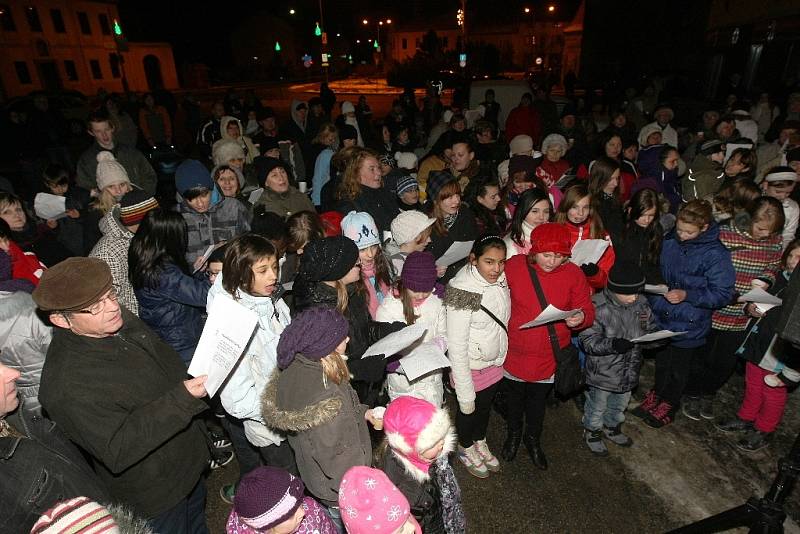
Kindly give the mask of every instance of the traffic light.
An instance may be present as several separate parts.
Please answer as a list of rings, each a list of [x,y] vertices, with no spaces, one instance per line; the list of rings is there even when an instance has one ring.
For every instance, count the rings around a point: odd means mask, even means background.
[[[281,46],[277,40],[274,47],[275,52],[280,52],[281,50]]]
[[[114,38],[117,46],[117,50],[121,52],[127,52],[129,48],[126,36],[124,35],[119,21],[115,18],[113,21],[113,26]]]
[[[315,36],[320,37],[322,36],[322,31],[320,27],[319,22],[317,22],[316,25],[315,30],[314,32]]]

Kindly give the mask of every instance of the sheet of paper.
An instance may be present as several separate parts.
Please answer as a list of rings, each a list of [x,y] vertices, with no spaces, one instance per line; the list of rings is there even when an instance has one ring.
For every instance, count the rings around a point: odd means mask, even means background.
[[[190,376],[208,375],[205,387],[209,396],[213,396],[224,382],[248,345],[258,323],[258,315],[255,311],[249,310],[232,299],[224,296],[218,296],[213,301],[202,333],[188,370]]]
[[[652,284],[645,284],[644,291],[647,293],[665,295],[669,290],[668,286],[663,284],[654,285]]]
[[[367,348],[362,357],[381,355],[388,357],[398,353],[411,345],[421,337],[428,328],[422,323],[416,323],[386,336]]]
[[[576,309],[567,311],[561,310],[551,304],[549,304],[535,319],[520,326],[519,329],[525,329],[540,326],[552,322],[563,320],[581,311],[580,309]]]
[[[204,267],[208,259],[214,250],[224,245],[226,242],[221,242],[215,244],[209,245],[202,255],[202,262],[199,267],[194,270],[192,274],[194,274]]]
[[[432,342],[423,343],[413,349],[410,353],[399,360],[400,365],[409,381],[412,381],[433,371],[450,366],[450,362],[439,346]]]
[[[598,262],[610,244],[610,241],[599,239],[587,239],[576,242],[572,249],[570,261],[579,266],[585,264]]]
[[[630,340],[631,342],[638,343],[645,343],[673,337],[687,333],[685,332],[673,332],[669,330],[661,330],[656,332],[655,332],[641,336]]]
[[[782,299],[771,294],[760,288],[754,288],[746,293],[741,295],[738,300],[740,302],[754,302],[760,304],[768,304],[774,306],[782,305]]]
[[[437,266],[449,266],[467,257],[471,251],[474,241],[455,241],[442,256],[438,258],[435,262]]]
[[[37,216],[43,219],[58,219],[66,216],[65,197],[42,192],[36,195],[34,201],[34,210]]]
[[[768,311],[777,306],[777,305],[761,303],[759,303],[755,304],[755,306],[758,311],[763,314],[767,313]]]
[[[259,199],[265,190],[263,188],[259,188],[254,190],[249,194],[248,199],[249,202],[254,205]]]

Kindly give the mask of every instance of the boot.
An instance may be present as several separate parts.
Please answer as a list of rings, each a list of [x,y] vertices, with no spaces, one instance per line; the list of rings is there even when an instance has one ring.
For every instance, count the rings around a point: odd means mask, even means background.
[[[650,411],[658,405],[659,401],[655,392],[656,391],[652,389],[647,392],[645,397],[641,403],[635,408],[631,410],[631,414],[635,416],[640,418],[644,418],[648,416]]]
[[[515,428],[510,426],[507,429],[507,436],[501,451],[501,457],[504,461],[509,462],[513,461],[519,449],[522,437],[522,431],[520,427]]]
[[[534,465],[542,470],[547,470],[548,466],[547,460],[541,446],[539,438],[531,435],[524,435],[523,439],[525,446]]]

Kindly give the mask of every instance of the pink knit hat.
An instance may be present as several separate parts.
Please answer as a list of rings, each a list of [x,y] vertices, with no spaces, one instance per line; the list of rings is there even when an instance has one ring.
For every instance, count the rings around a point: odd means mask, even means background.
[[[406,498],[381,470],[362,466],[356,466],[349,469],[342,478],[339,490],[339,503],[342,518],[348,534],[392,534],[409,520],[414,524],[416,534],[422,534],[422,530],[410,512],[410,507]]]
[[[446,438],[453,428],[446,410],[436,408],[433,404],[425,400],[408,396],[401,396],[390,402],[384,415],[384,430],[390,447],[423,473],[427,473],[431,462],[423,459],[419,456],[422,452],[434,446],[440,441]]]

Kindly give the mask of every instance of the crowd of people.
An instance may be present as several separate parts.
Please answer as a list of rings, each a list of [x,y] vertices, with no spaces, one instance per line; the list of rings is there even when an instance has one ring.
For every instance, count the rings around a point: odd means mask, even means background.
[[[797,183],[800,170],[800,93],[792,93],[780,108],[766,96],[728,98],[723,109],[710,106],[694,124],[673,125],[674,111],[650,87],[640,96],[598,111],[575,100],[559,108],[540,87],[498,124],[500,106],[489,89],[478,110],[466,110],[457,97],[446,107],[434,91],[418,102],[413,91],[405,91],[382,121],[375,118],[366,98],[343,102],[323,83],[319,97],[292,102],[285,124],[252,93],[212,103],[212,116],[186,135],[186,124],[148,94],[136,114],[108,95],[86,120],[89,143],[71,158],[52,110],[37,102],[36,126],[50,139],[37,154],[10,153],[27,172],[0,181],[0,494],[2,531],[43,533],[117,527],[119,532],[205,533],[206,475],[238,459],[239,481],[221,488],[219,497],[231,505],[227,533],[464,533],[468,527],[453,461],[481,480],[515,463],[521,444],[537,469],[549,469],[542,442],[547,402],[574,400],[583,414],[583,443],[593,455],[634,445],[623,426],[645,356],[655,358],[655,384],[629,412],[656,430],[680,417],[712,423],[747,453],[768,446],[782,418],[788,392],[800,383],[800,354],[776,334],[781,296],[799,261]],[[210,310],[229,300],[257,315],[256,331],[216,395],[207,395],[206,376],[187,375]],[[734,414],[720,413],[713,400],[742,362],[746,379],[741,408]],[[369,346],[412,324],[426,327],[415,343],[394,354],[370,354]],[[419,375],[405,372],[403,357],[424,344],[431,355],[446,355],[447,365]],[[171,146],[180,142],[189,155],[167,173],[142,148]],[[486,431],[494,409],[505,419],[506,439],[489,447]],[[61,198],[62,213],[42,219],[41,198]],[[551,307],[564,312],[555,320],[530,323]],[[638,339],[667,329],[672,336]]]

